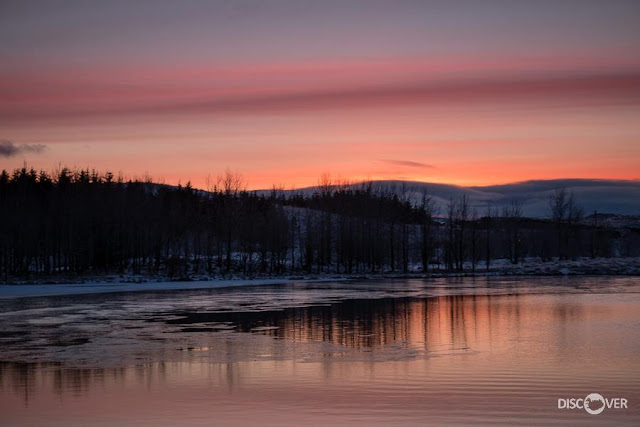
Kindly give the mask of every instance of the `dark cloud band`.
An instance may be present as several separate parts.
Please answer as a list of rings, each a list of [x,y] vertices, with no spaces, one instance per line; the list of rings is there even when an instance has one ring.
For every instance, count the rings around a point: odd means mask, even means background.
[[[42,144],[22,144],[18,145],[8,140],[0,140],[0,157],[4,157],[6,158],[16,156],[21,154],[30,153],[39,153],[45,150],[46,146]]]
[[[417,168],[434,168],[434,166],[429,164],[419,162],[403,160],[398,160],[382,159],[381,161],[385,163],[391,164],[399,166],[403,166]]]
[[[372,108],[400,105],[420,105],[424,106],[455,105],[475,103],[516,102],[541,103],[548,105],[601,105],[640,104],[640,70],[631,69],[584,73],[580,71],[549,75],[527,75],[478,79],[471,78],[441,81],[415,82],[357,88],[338,88],[327,90],[302,90],[265,95],[255,94],[232,96],[212,96],[184,99],[167,97],[131,106],[127,99],[105,105],[98,99],[81,106],[52,105],[48,107],[29,105],[23,108],[9,106],[0,109],[0,123],[21,120],[59,118],[80,118],[98,116],[153,115],[216,114],[256,114],[293,111],[336,110],[348,108]]]

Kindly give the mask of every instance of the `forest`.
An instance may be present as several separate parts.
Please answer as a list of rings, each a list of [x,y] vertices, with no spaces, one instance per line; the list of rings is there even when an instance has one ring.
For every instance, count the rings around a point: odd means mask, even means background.
[[[3,170],[0,176],[0,273],[4,282],[17,277],[34,277],[131,274],[183,279],[194,275],[221,276],[239,274],[249,277],[264,275],[337,273],[342,274],[434,272],[471,272],[491,270],[493,261],[506,259],[515,265],[532,256],[543,261],[582,258],[640,256],[640,230],[604,227],[598,213],[586,216],[572,193],[560,187],[549,197],[549,218],[525,218],[517,199],[499,209],[490,206],[472,207],[465,195],[446,204],[438,207],[430,194],[409,195],[401,188],[382,188],[370,182],[352,184],[335,182],[325,175],[313,193],[296,192],[287,194],[279,189],[263,192],[247,191],[240,174],[227,172],[211,182],[206,191],[195,189],[190,185],[168,186],[146,179],[130,180],[110,173],[62,168],[54,172],[37,171],[26,166],[10,172]]]

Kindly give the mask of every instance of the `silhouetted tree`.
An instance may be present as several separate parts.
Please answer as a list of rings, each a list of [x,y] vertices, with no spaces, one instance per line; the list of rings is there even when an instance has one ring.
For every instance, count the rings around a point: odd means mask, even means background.
[[[141,180],[125,180],[122,175],[61,167],[50,173],[25,167],[0,173],[0,276],[6,281],[13,277],[95,274],[147,274],[181,278],[199,274],[222,275],[237,273],[248,275],[293,272],[334,272],[347,273],[393,271],[411,272],[415,261],[420,261],[423,273],[442,262],[448,271],[463,271],[466,262],[474,272],[483,256],[488,270],[493,259],[506,258],[517,264],[525,256],[537,256],[544,260],[556,256],[562,259],[580,256],[637,256],[640,245],[640,232],[631,228],[605,228],[602,214],[596,213],[582,223],[582,210],[571,193],[559,188],[549,199],[550,220],[524,219],[521,205],[515,202],[505,207],[500,218],[489,205],[486,216],[479,218],[466,195],[447,203],[445,218],[439,217],[434,199],[425,193],[419,198],[410,188],[370,183],[354,184],[324,176],[314,194],[286,193],[278,189],[260,194],[248,191],[241,175],[227,170],[214,184],[209,178],[208,191],[195,190],[190,183],[173,187],[156,183],[146,177]]]

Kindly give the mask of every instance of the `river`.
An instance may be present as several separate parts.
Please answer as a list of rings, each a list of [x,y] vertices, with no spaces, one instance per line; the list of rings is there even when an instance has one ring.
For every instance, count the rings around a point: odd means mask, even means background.
[[[226,288],[65,295],[2,299],[0,305],[0,424],[14,425],[378,425],[640,425],[640,277],[521,277],[517,278],[458,278],[284,283]],[[606,399],[601,414],[591,415],[584,408],[560,409],[558,399],[579,399],[596,392]],[[625,399],[627,408],[613,408],[613,398]]]

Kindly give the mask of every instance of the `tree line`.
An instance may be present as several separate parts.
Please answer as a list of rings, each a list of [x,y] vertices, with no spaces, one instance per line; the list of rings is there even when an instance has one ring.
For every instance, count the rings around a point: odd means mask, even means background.
[[[489,205],[483,208],[473,207],[466,196],[450,200],[442,209],[429,194],[412,194],[404,188],[383,187],[370,182],[355,184],[335,182],[325,175],[314,192],[288,194],[275,188],[270,192],[247,191],[241,175],[229,172],[208,183],[207,191],[194,189],[189,183],[175,187],[155,183],[150,179],[128,180],[110,173],[62,168],[54,172],[37,171],[26,166],[10,172],[3,170],[0,176],[0,273],[5,281],[15,277],[95,274],[142,274],[181,278],[197,275],[215,276],[237,274],[249,276],[306,273],[368,273],[490,270],[495,259],[507,259],[515,265],[527,257],[536,257],[544,261],[580,257],[640,256],[640,235],[638,230],[622,230],[602,227],[596,213],[587,220],[572,193],[560,188],[549,198],[549,219],[524,218],[520,203],[515,201],[500,210]]]

